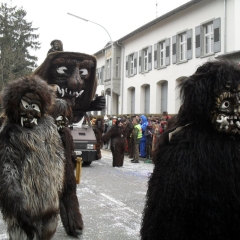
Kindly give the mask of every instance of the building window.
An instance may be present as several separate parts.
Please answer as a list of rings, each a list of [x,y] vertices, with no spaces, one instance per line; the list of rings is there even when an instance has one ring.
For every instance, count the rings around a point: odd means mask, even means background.
[[[117,57],[116,60],[116,76],[117,78],[120,77],[120,57]]]
[[[211,23],[204,26],[204,53],[205,55],[213,53],[213,23]]]
[[[195,54],[196,58],[201,57],[208,56],[211,54],[218,53],[216,52],[221,52],[221,18],[217,18],[212,21],[212,19],[208,22],[195,27]]]
[[[129,56],[130,58],[130,75],[132,76],[134,73],[134,55],[133,54]]]
[[[143,50],[143,58],[144,56],[143,62],[144,68],[144,72],[148,71],[148,49],[147,48]]]
[[[111,59],[108,59],[107,62],[107,79],[110,79],[111,77]]]
[[[165,66],[166,52],[165,41],[159,43],[160,57],[160,67],[164,67]]]
[[[186,33],[181,33],[183,34],[179,34],[179,39],[178,37],[179,41],[179,61],[184,61],[188,58],[186,56],[187,50],[186,52],[187,48],[187,40]]]

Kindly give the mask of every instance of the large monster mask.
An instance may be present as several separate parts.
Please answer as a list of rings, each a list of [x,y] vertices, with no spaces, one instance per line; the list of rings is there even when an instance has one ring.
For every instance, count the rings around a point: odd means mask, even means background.
[[[78,115],[79,113],[83,113],[88,111],[97,110],[102,110],[105,106],[105,98],[101,96],[94,100],[97,85],[96,72],[96,58],[93,56],[81,53],[67,52],[57,52],[49,54],[43,63],[34,73],[34,75],[38,75],[45,80],[52,86],[56,93],[58,98],[62,98],[66,100],[72,108],[75,118],[74,122],[78,122],[83,114]]]
[[[221,93],[216,94],[215,103],[215,109],[212,114],[212,122],[216,130],[220,132],[224,132],[230,134],[240,134],[240,84],[237,88],[231,89],[230,87],[230,83],[229,85],[227,84],[225,89],[220,92]]]

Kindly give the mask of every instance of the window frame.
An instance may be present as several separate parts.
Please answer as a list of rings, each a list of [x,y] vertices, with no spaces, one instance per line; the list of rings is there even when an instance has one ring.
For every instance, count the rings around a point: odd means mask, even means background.
[[[179,56],[178,58],[178,62],[183,62],[187,61],[187,34],[185,30],[184,32],[183,32],[179,34],[178,35],[178,49],[179,47],[178,52]],[[184,37],[183,41],[182,42],[181,38]]]
[[[166,40],[159,42],[159,67],[162,68],[166,66]],[[163,48],[161,47],[163,44]],[[162,65],[162,61],[163,59],[163,63]],[[163,54],[163,56],[160,55]]]
[[[207,23],[203,25],[202,24],[203,30],[203,53],[204,57],[206,55],[213,54],[214,52],[214,39],[213,22],[211,21]],[[207,33],[207,27],[210,26],[211,26],[211,32],[209,33]],[[210,44],[207,44],[207,42],[206,38],[209,38],[210,36]],[[208,53],[207,50],[207,46],[210,46],[210,50]]]
[[[143,64],[144,70],[143,68],[144,71],[142,72],[148,72],[148,48],[145,48],[141,51],[143,51]]]

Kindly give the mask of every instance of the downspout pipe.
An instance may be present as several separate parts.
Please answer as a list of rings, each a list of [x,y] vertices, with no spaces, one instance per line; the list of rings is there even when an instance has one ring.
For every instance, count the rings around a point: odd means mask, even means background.
[[[226,42],[227,40],[226,35],[227,37],[226,30],[227,30],[226,23],[227,22],[226,17],[226,13],[227,15],[226,10],[226,0],[224,0],[224,55],[226,52]]]
[[[120,89],[121,93],[120,92],[121,96],[121,114],[123,114],[123,98],[124,100],[123,96],[124,82],[123,80],[124,76],[124,58],[125,50],[124,46],[120,44],[117,42],[116,41],[117,45],[119,45],[122,49],[122,59],[121,74],[121,91]]]

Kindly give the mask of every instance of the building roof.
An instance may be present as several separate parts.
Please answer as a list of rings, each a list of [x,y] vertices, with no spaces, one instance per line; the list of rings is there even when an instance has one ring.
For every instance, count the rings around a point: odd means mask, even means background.
[[[204,1],[202,0],[192,0],[167,13],[155,19],[140,27],[121,38],[116,41],[114,41],[120,43],[137,34],[152,26],[165,19],[174,15],[175,14],[184,10],[199,2]],[[100,50],[94,54],[92,54],[96,56],[98,55],[104,51],[105,47],[104,48]],[[106,47],[108,45],[107,43]]]

